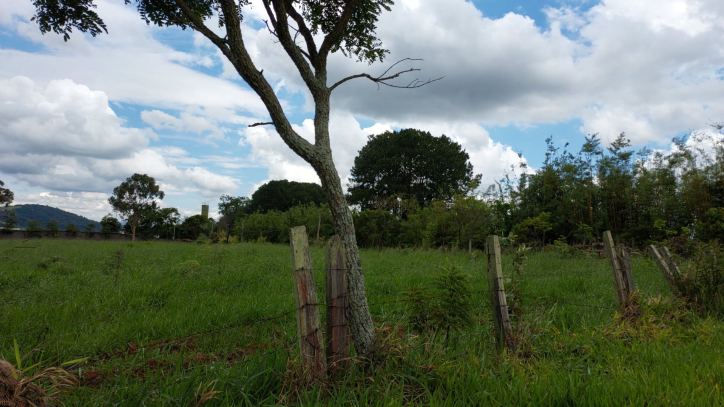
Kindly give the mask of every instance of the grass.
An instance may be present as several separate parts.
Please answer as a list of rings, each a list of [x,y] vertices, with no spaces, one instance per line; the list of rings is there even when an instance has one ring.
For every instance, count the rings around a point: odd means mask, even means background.
[[[670,298],[666,283],[651,260],[634,257],[633,269],[643,310],[636,324],[617,317],[611,273],[607,260],[582,255],[570,256],[547,252],[531,253],[520,284],[523,315],[519,353],[501,353],[495,346],[483,259],[459,252],[399,250],[361,251],[371,312],[384,341],[384,353],[368,367],[357,367],[336,382],[306,383],[299,372],[295,313],[284,313],[295,308],[292,285],[290,248],[268,244],[218,245],[65,241],[42,239],[25,242],[0,240],[0,357],[11,361],[15,339],[22,350],[43,349],[30,357],[48,366],[83,357],[91,359],[74,369],[82,384],[64,393],[60,400],[69,405],[263,405],[277,404],[358,405],[442,404],[454,405],[723,405],[724,371],[721,367],[724,332],[722,321],[696,315]],[[399,300],[406,289],[427,286],[446,265],[458,266],[468,275],[475,294],[475,325],[448,338],[410,333],[404,321],[410,310]],[[323,296],[323,247],[311,249],[318,295]],[[503,257],[504,272],[512,270],[511,256]]]

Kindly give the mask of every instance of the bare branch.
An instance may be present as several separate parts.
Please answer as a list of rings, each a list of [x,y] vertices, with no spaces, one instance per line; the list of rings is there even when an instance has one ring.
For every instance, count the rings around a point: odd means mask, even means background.
[[[295,9],[291,0],[285,0],[287,7],[286,9],[289,16],[297,23],[298,29],[305,41],[307,48],[307,55],[313,65],[316,69],[315,63],[318,52],[311,30],[308,28],[304,19]]]
[[[274,125],[274,123],[272,122],[256,122],[258,123],[254,123],[247,126],[250,127],[254,127],[266,125]]]
[[[422,61],[422,59],[405,58],[395,63],[386,70],[381,75],[374,77],[366,73],[354,75],[344,78],[330,87],[330,92],[347,81],[358,78],[366,78],[380,85],[384,85],[389,87],[405,89],[412,89],[421,87],[433,82],[443,79],[445,77],[441,77],[434,79],[429,79],[426,81],[422,81],[416,78],[406,85],[405,86],[388,83],[388,81],[397,78],[406,73],[417,71],[421,70],[417,68],[411,68],[399,71],[393,74],[387,75],[395,66],[405,61]]]
[[[294,41],[290,32],[290,26],[288,22],[288,12],[285,0],[265,0],[263,2],[268,15],[272,18],[272,24],[277,34],[277,37],[288,55],[291,58],[305,83],[313,95],[319,93],[323,88],[311,68],[308,61],[302,53],[300,48]]]

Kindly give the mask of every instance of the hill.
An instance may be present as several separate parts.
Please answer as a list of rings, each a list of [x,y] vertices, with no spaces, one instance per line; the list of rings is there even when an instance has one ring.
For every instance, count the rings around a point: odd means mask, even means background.
[[[61,230],[64,230],[66,225],[73,224],[83,231],[87,224],[92,223],[96,225],[96,231],[100,230],[98,221],[95,221],[73,213],[49,206],[33,204],[27,204],[0,208],[0,211],[13,210],[15,212],[18,223],[17,227],[22,228],[26,228],[29,222],[34,220],[39,222],[44,229],[47,223],[54,220],[59,222]],[[2,224],[2,217],[0,217],[0,224]]]

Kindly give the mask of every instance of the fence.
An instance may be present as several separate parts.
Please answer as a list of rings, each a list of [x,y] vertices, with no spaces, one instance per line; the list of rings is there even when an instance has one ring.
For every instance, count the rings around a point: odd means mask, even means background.
[[[346,258],[340,239],[333,236],[326,248],[325,279],[325,302],[318,302],[306,230],[302,226],[291,230],[292,265],[296,306],[269,316],[259,318],[243,319],[233,324],[209,329],[165,340],[130,346],[125,349],[96,355],[87,362],[91,365],[111,359],[124,357],[145,350],[178,347],[194,339],[209,336],[236,329],[253,327],[266,322],[281,320],[296,314],[297,326],[296,335],[279,340],[265,352],[256,355],[261,357],[288,349],[296,342],[298,346],[302,364],[311,377],[335,376],[349,368],[351,335],[347,315],[352,308],[348,302],[346,286]],[[612,298],[575,297],[571,298],[549,297],[518,297],[516,301],[531,300],[540,305],[551,306],[558,304],[590,308],[611,313],[627,305],[635,288],[628,251],[623,246],[615,247],[610,232],[606,232],[604,236],[605,250],[610,263],[613,276]],[[486,258],[488,289],[459,293],[467,295],[488,295],[491,301],[484,311],[493,317],[495,332],[495,339],[500,346],[512,351],[516,347],[512,338],[514,329],[506,291],[506,276],[510,276],[512,272],[504,273],[498,236],[489,236],[486,243]],[[62,332],[93,321],[110,321],[119,315],[151,308],[147,306],[99,315],[54,328]],[[277,276],[270,274],[259,278],[195,293],[189,296],[172,298],[168,301],[187,301],[192,298],[220,291],[230,291],[253,282],[262,282]],[[52,332],[49,326],[8,335],[0,336],[0,340],[36,335],[38,342],[43,343]],[[667,280],[676,266],[666,251],[668,260],[662,260],[660,256],[653,256]],[[538,274],[528,271],[521,281],[556,278],[556,273]],[[390,304],[412,302],[408,297],[365,304],[369,308]],[[324,305],[326,312],[326,327],[322,329],[320,309]],[[439,297],[429,296],[422,300],[432,300]],[[394,267],[387,270],[401,269],[405,267]],[[652,253],[658,254],[657,248],[653,248]]]

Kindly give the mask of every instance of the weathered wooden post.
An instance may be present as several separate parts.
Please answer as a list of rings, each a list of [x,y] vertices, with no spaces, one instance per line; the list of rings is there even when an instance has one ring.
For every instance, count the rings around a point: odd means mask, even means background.
[[[629,296],[622,266],[615,249],[612,236],[610,231],[605,231],[603,237],[606,255],[608,257],[613,273],[614,286],[617,296],[618,305],[623,308],[628,302]]]
[[[669,251],[669,250],[666,246],[662,246],[661,251],[671,273],[675,281],[680,281],[681,273],[672,256]]]
[[[649,245],[648,251],[662,273],[663,276],[669,284],[671,288],[676,293],[678,290],[673,274],[670,269],[668,265],[654,245]]]
[[[326,252],[326,308],[326,342],[327,362],[330,376],[334,376],[340,372],[345,371],[349,366],[350,334],[347,316],[347,291],[345,274],[346,268],[346,258],[341,239],[336,235],[329,240]]]
[[[504,346],[513,351],[513,344],[512,327],[510,322],[502,271],[500,244],[498,236],[492,235],[487,238],[486,248],[488,272],[488,282],[491,302],[493,309],[493,314],[495,321],[497,340],[500,347]]]
[[[292,261],[294,272],[295,297],[297,306],[298,338],[303,366],[308,369],[313,378],[323,377],[326,373],[326,362],[324,356],[321,326],[319,314],[319,306],[313,276],[313,271],[306,228],[302,225],[290,229],[290,241],[292,252]]]
[[[635,290],[635,284],[633,278],[630,256],[628,249],[623,245],[619,245],[617,248],[617,253],[619,257],[620,265],[622,269],[624,279],[629,297]]]

